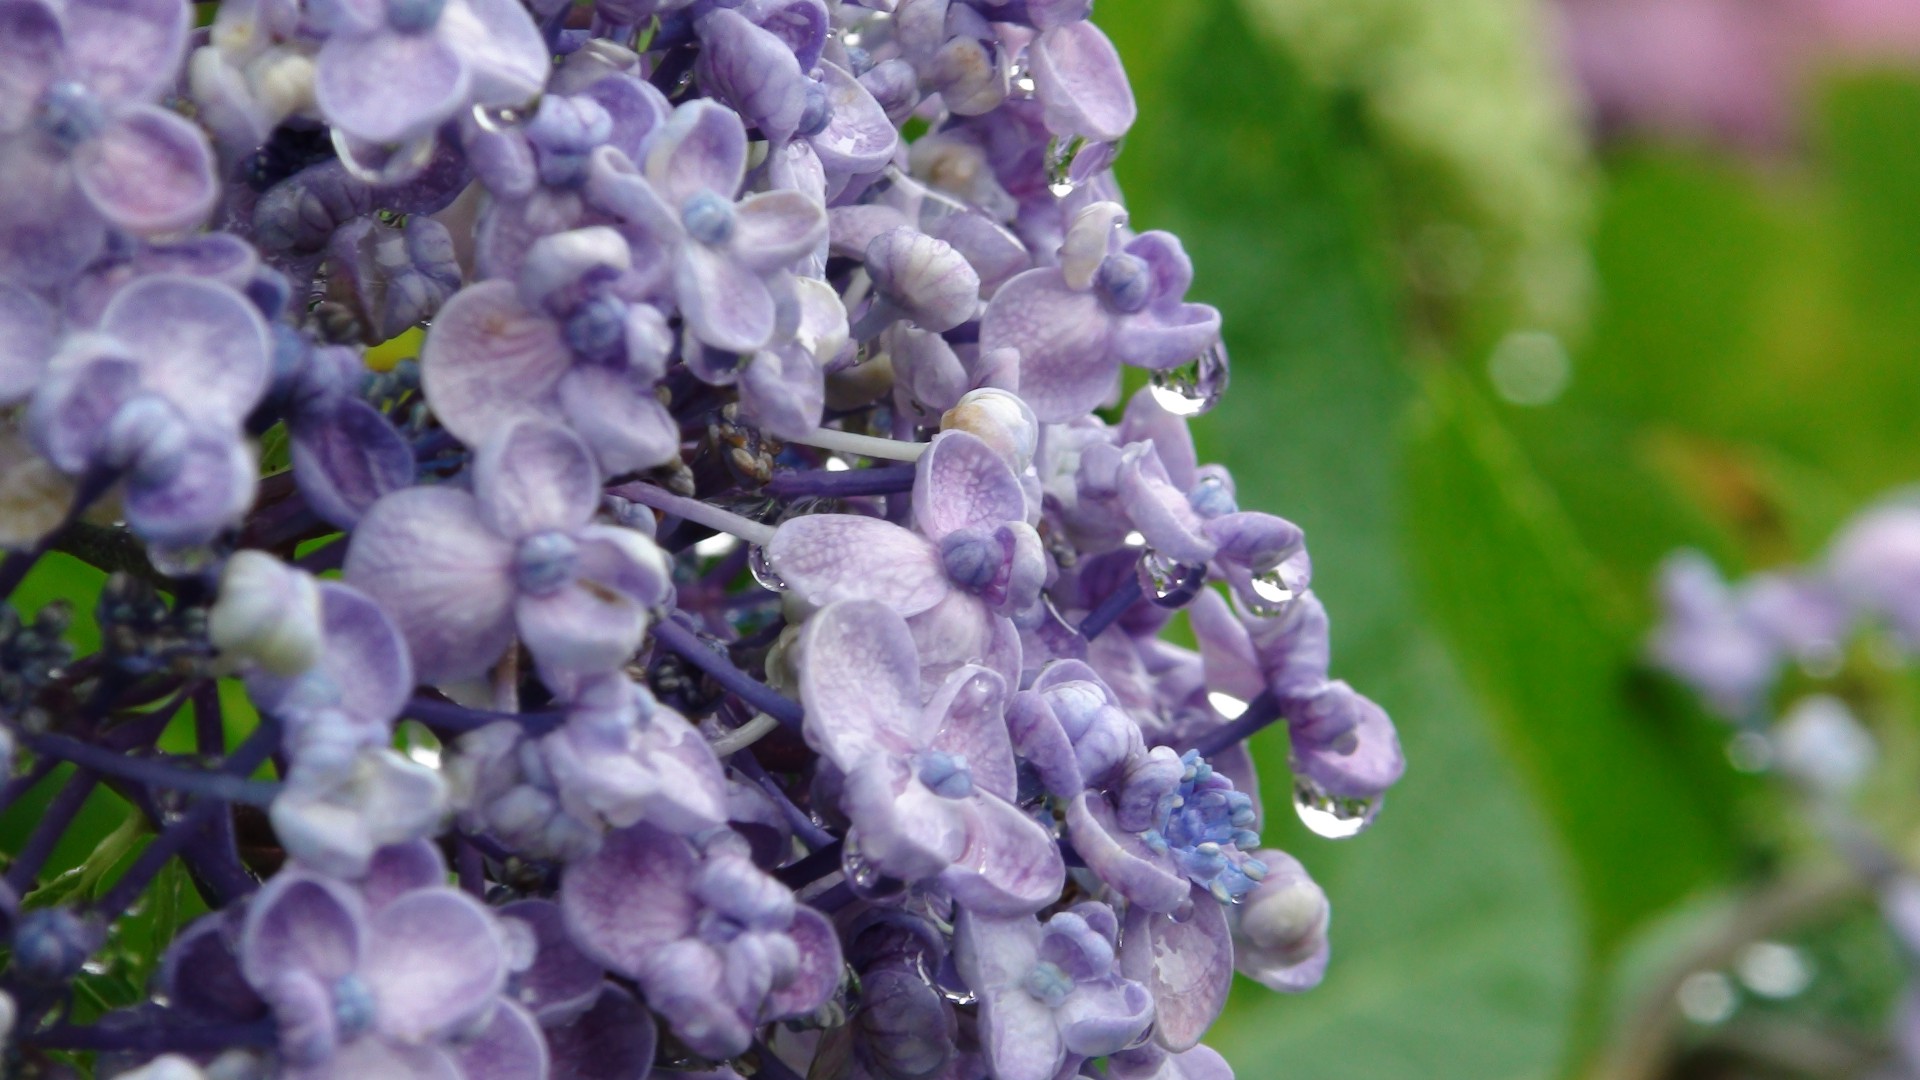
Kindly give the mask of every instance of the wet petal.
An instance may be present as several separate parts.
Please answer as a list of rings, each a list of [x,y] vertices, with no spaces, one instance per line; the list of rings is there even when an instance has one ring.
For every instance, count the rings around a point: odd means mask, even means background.
[[[1120,963],[1126,977],[1148,986],[1156,1006],[1154,1042],[1176,1053],[1194,1047],[1223,1008],[1233,975],[1233,948],[1222,906],[1197,886],[1193,891],[1192,915],[1184,920],[1136,907],[1128,915]]]
[[[477,105],[521,105],[538,96],[552,69],[551,52],[526,8],[516,0],[450,0],[433,34],[452,46],[471,73],[471,99]]]
[[[1113,142],[1125,136],[1137,116],[1137,108],[1117,51],[1102,31],[1090,21],[1078,21],[1044,30],[1031,46],[1029,56],[1036,97],[1042,103],[1048,128],[1058,136],[1080,136],[1103,142]]]
[[[872,753],[905,754],[924,747],[932,735],[923,721],[919,695],[918,660],[902,619],[886,605],[870,600],[849,600],[828,605],[806,622],[802,637],[803,661],[800,674],[800,697],[806,711],[805,730],[809,744],[844,770],[853,771]]]
[[[984,914],[1009,915],[1035,912],[1058,900],[1065,878],[1064,861],[1052,833],[1011,803],[990,794],[966,800],[967,833],[965,850],[940,877],[961,907]]]
[[[912,615],[930,608],[950,592],[937,550],[923,538],[902,527],[878,519],[839,514],[818,514],[789,519],[779,527],[765,550],[772,569],[793,590],[810,603],[823,605],[845,600],[876,600],[898,615]]]
[[[808,140],[824,168],[831,173],[843,175],[861,175],[879,170],[892,159],[899,144],[898,132],[871,93],[849,73],[829,61],[820,64],[820,79],[827,92],[832,111],[828,127]]]
[[[926,703],[924,726],[934,728],[932,748],[966,757],[976,788],[1010,801],[1015,797],[1017,785],[1012,749],[1005,717],[1008,684],[1001,675],[985,668],[968,666],[955,671]]]
[[[992,529],[1002,523],[1025,520],[1027,513],[1026,497],[1019,480],[1004,459],[979,437],[965,431],[948,431],[937,434],[917,462],[913,498],[914,521],[929,538],[936,540],[960,529]]]
[[[605,982],[591,1009],[569,1024],[544,1030],[556,1075],[575,1080],[629,1080],[646,1076],[653,1062],[658,1036],[655,1018],[625,990]]]

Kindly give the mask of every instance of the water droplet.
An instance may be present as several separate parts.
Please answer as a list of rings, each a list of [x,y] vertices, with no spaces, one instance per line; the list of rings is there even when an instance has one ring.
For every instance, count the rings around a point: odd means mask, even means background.
[[[708,559],[716,559],[724,557],[730,553],[742,542],[738,538],[726,533],[717,533],[696,543],[691,547],[697,557]]]
[[[504,132],[521,123],[525,117],[526,111],[520,107],[500,106],[488,106],[475,104],[472,108],[471,116],[476,126],[487,132],[496,133]]]
[[[1689,975],[1681,982],[1676,996],[1681,1012],[1690,1020],[1698,1024],[1711,1025],[1722,1023],[1733,1016],[1739,1005],[1737,993],[1730,980],[1724,975],[1715,971],[1699,971]]]
[[[775,592],[785,592],[789,586],[771,566],[763,547],[756,545],[749,550],[748,567],[755,580],[765,589]]]
[[[1150,381],[1151,395],[1161,408],[1177,416],[1189,417],[1206,413],[1216,406],[1226,390],[1229,382],[1229,361],[1224,345],[1217,343],[1206,352],[1178,366],[1155,372]]]
[[[1328,794],[1309,778],[1297,777],[1294,786],[1294,804],[1297,815],[1309,830],[1322,837],[1332,839],[1347,839],[1358,835],[1370,827],[1383,804],[1383,799],[1345,798]]]
[[[1140,583],[1145,596],[1156,605],[1169,608],[1181,607],[1192,601],[1205,582],[1206,569],[1205,565],[1188,565],[1149,549],[1142,555],[1137,564]]]
[[[1078,183],[1073,174],[1074,161],[1086,144],[1086,140],[1078,135],[1064,138],[1057,137],[1050,139],[1045,152],[1044,162],[1049,189],[1056,197],[1064,198],[1073,192]]]
[[[398,146],[385,146],[354,139],[335,128],[331,136],[338,158],[350,174],[361,181],[379,186],[388,186],[401,183],[419,174],[431,160],[438,136],[431,134]]]
[[[904,889],[905,883],[884,873],[861,851],[856,832],[850,829],[842,848],[842,871],[848,888],[857,896],[867,901],[879,901],[898,896]]]
[[[1262,617],[1278,617],[1285,614],[1303,590],[1296,571],[1290,560],[1250,578],[1245,598],[1250,613]]]
[[[1214,710],[1227,720],[1235,720],[1247,710],[1249,703],[1231,695],[1218,691],[1210,691],[1207,695],[1208,702]]]
[[[1794,997],[1806,990],[1812,980],[1812,969],[1804,954],[1794,947],[1776,941],[1760,941],[1747,946],[1738,957],[1736,968],[1741,981],[1750,990],[1764,997],[1783,999]]]

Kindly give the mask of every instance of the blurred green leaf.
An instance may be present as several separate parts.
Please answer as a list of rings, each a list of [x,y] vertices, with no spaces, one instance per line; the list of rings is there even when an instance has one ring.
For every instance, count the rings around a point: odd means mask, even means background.
[[[1729,819],[1723,761],[1711,761],[1704,777],[1688,767],[1702,757],[1685,732],[1644,722],[1631,707],[1630,679],[1637,645],[1636,631],[1617,620],[1598,587],[1591,559],[1564,513],[1484,399],[1452,371],[1437,368],[1427,380],[1426,408],[1410,445],[1409,503],[1413,549],[1423,589],[1509,750],[1521,763],[1577,867],[1593,946],[1603,954],[1637,923],[1731,869],[1739,849]]]
[[[1323,987],[1286,999],[1248,983],[1237,988],[1227,1015],[1207,1038],[1247,1077],[1344,1080],[1491,1080],[1548,1075],[1556,1068],[1582,966],[1576,913],[1540,818],[1524,803],[1437,639],[1419,623],[1405,569],[1395,499],[1396,426],[1414,391],[1400,361],[1401,339],[1376,162],[1347,101],[1311,89],[1297,67],[1263,47],[1233,5],[1168,5],[1142,0],[1102,0],[1098,16],[1126,58],[1142,111],[1118,166],[1137,228],[1167,228],[1181,236],[1196,264],[1194,297],[1222,308],[1236,383],[1220,408],[1194,425],[1204,456],[1233,467],[1244,505],[1285,514],[1309,530],[1317,587],[1334,615],[1336,672],[1381,701],[1399,722],[1411,767],[1374,830],[1354,841],[1333,844],[1304,832],[1278,802],[1269,807],[1265,840],[1300,856],[1332,897],[1334,962]],[[1277,731],[1255,741],[1270,792],[1285,792],[1285,739]]]

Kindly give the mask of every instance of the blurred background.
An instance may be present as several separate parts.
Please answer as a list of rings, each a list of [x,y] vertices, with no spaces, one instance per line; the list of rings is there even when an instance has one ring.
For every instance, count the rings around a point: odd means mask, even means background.
[[[1125,56],[1142,109],[1118,167],[1137,224],[1181,234],[1198,268],[1194,295],[1223,309],[1236,387],[1197,428],[1205,457],[1231,465],[1250,504],[1303,524],[1334,625],[1334,669],[1395,715],[1411,767],[1373,830],[1352,842],[1315,838],[1284,814],[1284,739],[1264,743],[1270,843],[1296,852],[1332,897],[1334,964],[1321,988],[1289,999],[1243,984],[1211,1039],[1247,1080],[1913,1076],[1898,1054],[1908,965],[1868,891],[1812,832],[1778,779],[1728,751],[1731,730],[1645,661],[1656,564],[1678,546],[1701,548],[1729,575],[1810,560],[1854,510],[1920,475],[1920,0],[1099,0],[1096,15]],[[1867,815],[1908,855],[1920,854],[1920,730],[1911,707],[1872,717],[1882,763]],[[1894,666],[1879,699],[1912,702],[1920,681]]]

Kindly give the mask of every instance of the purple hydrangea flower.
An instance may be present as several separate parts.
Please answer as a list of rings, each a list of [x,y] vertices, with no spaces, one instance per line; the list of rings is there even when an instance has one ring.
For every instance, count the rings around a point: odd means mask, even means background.
[[[1020,914],[1037,910],[1058,895],[1065,867],[1049,832],[1011,802],[1016,793],[1014,762],[1003,713],[1007,685],[997,673],[974,666],[961,667],[948,676],[923,707],[919,666],[908,627],[896,612],[875,600],[841,600],[810,618],[801,644],[805,654],[801,685],[808,742],[845,776],[842,807],[853,824],[848,843],[881,871],[911,882],[937,878],[962,906],[986,914]]]
[[[408,642],[418,678],[432,683],[479,675],[496,660],[517,633],[546,671],[582,676],[613,670],[637,650],[652,608],[666,601],[670,587],[663,558],[649,538],[630,529],[594,524],[600,475],[587,448],[567,430],[539,421],[522,421],[501,432],[476,455],[474,493],[448,488],[412,488],[381,499],[361,520],[346,558],[347,579],[386,607]]]

